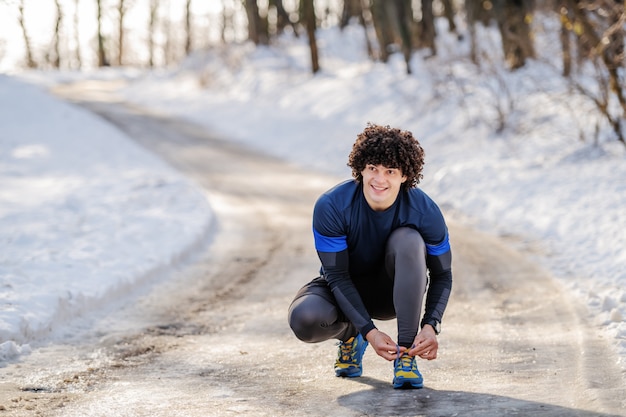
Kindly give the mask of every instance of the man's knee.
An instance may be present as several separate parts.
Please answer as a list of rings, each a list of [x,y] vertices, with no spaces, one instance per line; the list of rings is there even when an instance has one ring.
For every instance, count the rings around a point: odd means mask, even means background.
[[[328,326],[329,319],[333,319],[329,315],[328,303],[321,297],[314,295],[308,295],[296,299],[289,308],[288,321],[291,328],[296,337],[302,341],[312,343],[325,340],[319,336],[323,331],[324,327]]]
[[[406,227],[402,227],[393,231],[388,240],[387,246],[387,250],[397,254],[407,253],[410,254],[421,253],[426,254],[426,245],[420,233],[414,229]]]

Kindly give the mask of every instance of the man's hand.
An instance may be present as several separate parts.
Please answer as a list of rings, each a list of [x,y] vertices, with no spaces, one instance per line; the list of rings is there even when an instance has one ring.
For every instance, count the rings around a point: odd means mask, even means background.
[[[432,360],[437,358],[438,342],[434,328],[427,323],[415,337],[413,347],[407,352],[412,356],[417,356],[423,359]]]
[[[394,340],[392,339],[386,334],[382,332],[377,329],[374,329],[367,333],[366,338],[369,343],[378,355],[389,361],[396,359],[398,355],[398,348],[400,353],[400,354],[407,349],[403,347],[398,347]]]

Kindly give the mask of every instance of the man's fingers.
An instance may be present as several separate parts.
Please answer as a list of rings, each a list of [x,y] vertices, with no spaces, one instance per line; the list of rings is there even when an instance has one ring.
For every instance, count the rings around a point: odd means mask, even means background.
[[[385,359],[390,361],[391,360],[395,359],[397,353],[386,350],[382,350],[377,352],[379,356],[380,356]]]
[[[436,346],[428,344],[429,345],[423,344],[422,344],[415,347],[409,351],[409,355],[410,354],[414,356],[424,357],[427,353],[432,352],[436,352]]]
[[[419,358],[420,357],[423,359],[431,360],[436,359],[437,355],[437,351],[438,350],[435,349],[419,354]]]

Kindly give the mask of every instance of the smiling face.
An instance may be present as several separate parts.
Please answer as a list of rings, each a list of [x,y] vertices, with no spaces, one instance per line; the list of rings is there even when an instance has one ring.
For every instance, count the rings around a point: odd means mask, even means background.
[[[363,191],[366,200],[371,208],[376,211],[383,211],[390,207],[395,202],[402,185],[407,179],[399,169],[386,167],[382,165],[367,164],[361,173],[362,177]]]
[[[368,123],[365,129],[358,135],[348,159],[348,165],[352,170],[352,176],[359,182],[363,184],[368,201],[373,208],[378,209],[380,201],[383,211],[387,199],[380,200],[388,187],[392,195],[390,205],[394,202],[398,192],[393,188],[400,178],[401,189],[406,190],[417,187],[422,175],[424,160],[424,151],[418,141],[413,136],[411,132],[395,128]],[[364,177],[375,174],[370,170],[374,167],[378,170],[382,166],[384,176],[380,174],[380,178],[373,183],[374,187],[364,181]],[[389,171],[391,167],[395,168],[395,172]]]

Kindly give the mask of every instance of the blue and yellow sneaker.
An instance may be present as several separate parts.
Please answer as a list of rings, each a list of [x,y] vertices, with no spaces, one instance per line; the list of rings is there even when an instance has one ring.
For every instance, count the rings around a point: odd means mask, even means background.
[[[418,369],[417,366],[415,357],[411,356],[406,353],[394,360],[394,373],[393,386],[395,389],[406,388],[423,388],[423,378]]]
[[[362,375],[362,358],[368,343],[359,333],[357,336],[351,338],[347,341],[339,343],[338,356],[334,366],[335,372],[337,377],[358,377]]]

